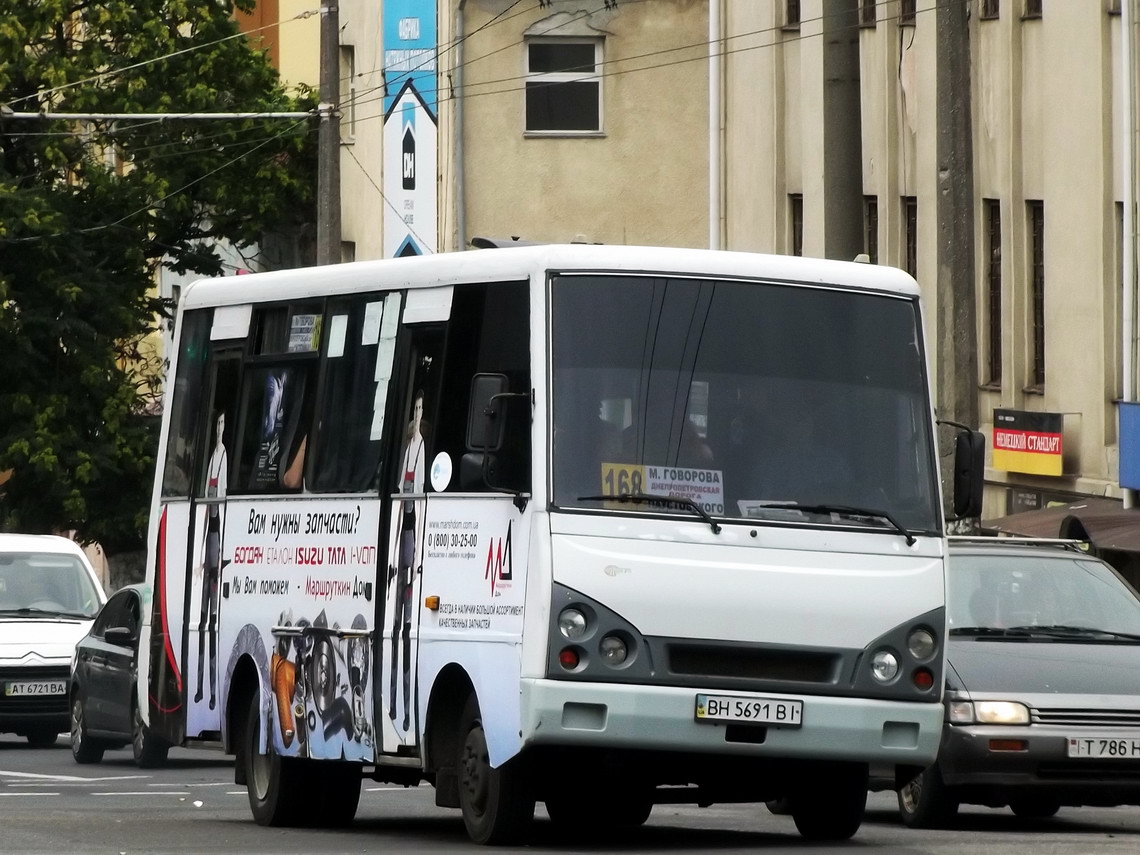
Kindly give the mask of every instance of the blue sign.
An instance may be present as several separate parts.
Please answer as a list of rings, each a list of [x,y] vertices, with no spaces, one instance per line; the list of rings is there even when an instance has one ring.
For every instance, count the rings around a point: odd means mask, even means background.
[[[437,0],[385,0],[383,7],[383,68],[385,89],[384,112],[388,113],[406,83],[410,83],[433,116],[437,111]]]

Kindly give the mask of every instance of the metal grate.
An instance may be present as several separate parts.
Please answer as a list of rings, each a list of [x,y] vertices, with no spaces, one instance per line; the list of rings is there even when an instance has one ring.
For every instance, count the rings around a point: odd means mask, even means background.
[[[803,256],[803,199],[802,194],[789,194],[789,211],[791,231],[791,255],[798,256]]]
[[[1043,390],[1045,382],[1045,328],[1044,295],[1045,281],[1044,258],[1044,222],[1043,201],[1029,201],[1027,205],[1027,213],[1030,236],[1030,259],[1032,310],[1032,385],[1038,390]]]
[[[0,667],[0,714],[56,714],[67,711],[69,707],[67,695],[40,695],[9,697],[4,694],[3,685],[9,682],[40,681],[50,680],[68,682],[70,677],[70,672],[67,666],[46,667]]]
[[[1140,727],[1140,710],[1072,709],[1032,709],[1031,714],[1031,721],[1035,724],[1081,727]]]
[[[903,197],[905,235],[905,269],[912,277],[917,278],[917,198],[912,196]]]
[[[878,219],[877,196],[865,196],[864,201],[864,248],[871,264],[878,264]]]

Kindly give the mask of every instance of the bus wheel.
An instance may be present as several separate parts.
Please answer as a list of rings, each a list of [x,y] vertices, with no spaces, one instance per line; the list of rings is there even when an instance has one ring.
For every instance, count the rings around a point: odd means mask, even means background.
[[[265,826],[301,825],[305,815],[302,803],[306,790],[306,781],[302,779],[300,762],[294,758],[284,758],[273,752],[271,744],[267,753],[259,753],[260,732],[262,725],[260,712],[259,693],[255,691],[251,699],[244,734],[243,758],[246,765],[247,793],[251,811],[257,824]]]
[[[471,694],[462,717],[459,736],[458,777],[460,807],[469,837],[474,843],[492,845],[509,845],[522,842],[527,834],[535,810],[535,799],[526,779],[523,758],[517,757],[497,768],[490,766],[487,744],[476,698]]]
[[[866,804],[868,780],[867,766],[862,764],[837,764],[804,781],[789,798],[789,808],[798,831],[806,839],[835,841],[848,839],[856,833],[862,822]]]
[[[320,789],[320,814],[318,820],[320,825],[327,828],[336,828],[350,825],[355,818],[361,793],[362,767],[359,763],[332,761],[309,761],[312,765],[311,771],[316,771]]]

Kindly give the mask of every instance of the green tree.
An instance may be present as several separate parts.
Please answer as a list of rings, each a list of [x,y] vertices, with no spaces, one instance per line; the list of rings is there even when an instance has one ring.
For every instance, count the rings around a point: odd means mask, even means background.
[[[301,119],[84,122],[0,118],[0,479],[0,529],[33,532],[76,530],[81,541],[100,541],[108,553],[142,548],[157,444],[158,391],[162,366],[146,339],[172,312],[153,291],[158,266],[208,275],[227,273],[215,246],[221,240],[243,248],[274,234],[297,237],[314,219],[316,121]],[[248,11],[256,0],[33,0],[0,0],[0,103],[16,112],[131,113],[296,111],[313,109],[312,93],[286,94],[264,52],[238,33],[232,7]]]

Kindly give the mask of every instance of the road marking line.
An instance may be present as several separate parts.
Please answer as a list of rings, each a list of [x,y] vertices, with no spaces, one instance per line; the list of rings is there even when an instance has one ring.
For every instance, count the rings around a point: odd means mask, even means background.
[[[173,795],[185,796],[190,795],[189,791],[176,791],[166,792],[144,791],[138,791],[134,792],[94,792],[90,795],[97,796],[137,796],[160,795],[166,796]]]
[[[37,796],[35,797],[44,796],[59,796],[60,792],[12,792],[10,793],[0,793],[0,797],[4,797]]]
[[[227,782],[204,782],[202,783],[192,783],[186,784],[186,786],[193,787],[213,787],[226,786],[231,785]]]
[[[109,781],[150,778],[150,775],[130,775],[95,777],[90,777],[63,775],[54,775],[0,770],[0,777],[6,777],[36,779],[48,781],[102,782]]]
[[[394,786],[392,787],[371,787],[365,788],[365,791],[370,792],[393,791],[407,790],[412,788],[400,786]]]

